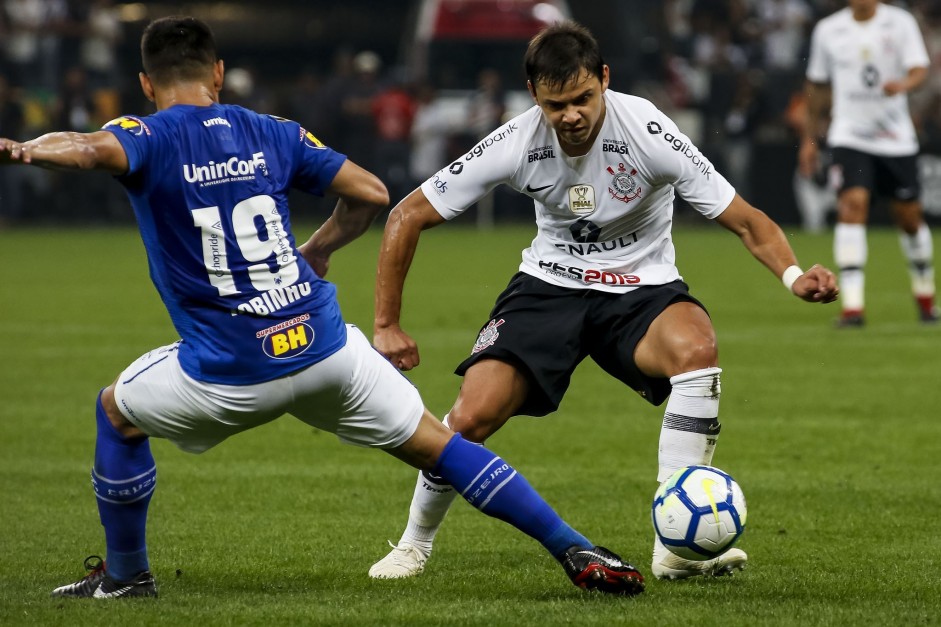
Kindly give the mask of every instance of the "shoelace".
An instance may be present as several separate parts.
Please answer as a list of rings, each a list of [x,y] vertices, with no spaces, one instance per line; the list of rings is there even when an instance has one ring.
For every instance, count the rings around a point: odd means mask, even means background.
[[[105,570],[105,562],[99,555],[92,555],[85,558],[84,563],[84,568],[89,572],[84,576],[86,578],[92,577]]]

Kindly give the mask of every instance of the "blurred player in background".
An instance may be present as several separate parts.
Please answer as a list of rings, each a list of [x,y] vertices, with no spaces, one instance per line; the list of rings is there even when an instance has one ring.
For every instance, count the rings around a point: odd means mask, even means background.
[[[445,421],[472,442],[483,442],[514,415],[543,416],[557,409],[578,363],[588,356],[655,406],[668,400],[660,438],[658,481],[663,481],[681,466],[710,463],[719,431],[720,370],[714,328],[703,306],[691,296],[676,267],[671,233],[674,195],[678,193],[702,214],[738,235],[748,250],[780,279],[794,296],[810,302],[831,302],[838,296],[834,274],[819,265],[802,271],[781,229],[763,213],[747,203],[669,118],[644,99],[607,90],[610,74],[592,35],[582,26],[567,21],[545,29],[531,41],[524,60],[528,86],[537,106],[487,134],[469,153],[432,176],[393,209],[385,229],[378,265],[374,345],[404,371],[420,364],[416,342],[400,328],[403,287],[421,232],[457,216],[501,183],[534,199],[538,233],[478,336],[470,357],[456,369],[464,377],[459,396]],[[369,571],[376,578],[408,577],[421,573],[432,549],[433,539],[456,493],[445,479],[423,472],[417,481],[406,530],[393,550]],[[747,555],[735,548],[715,559],[697,562],[676,557],[655,540],[652,569],[658,578],[680,579],[703,574],[722,575],[744,567]]]
[[[156,485],[156,468],[147,436],[166,438],[185,451],[199,454],[237,433],[290,414],[349,443],[383,449],[413,466],[444,476],[479,510],[508,522],[545,545],[577,586],[626,596],[644,590],[641,574],[610,551],[597,547],[565,523],[515,470],[494,454],[455,435],[425,409],[416,389],[372,347],[356,327],[343,323],[333,285],[323,280],[332,252],[359,236],[388,203],[388,192],[376,177],[327,147],[294,122],[218,103],[224,72],[209,26],[191,17],[170,17],[152,22],[143,33],[141,88],[158,110],[153,116],[118,118],[96,133],[52,133],[24,143],[0,138],[0,163],[26,163],[45,167],[107,171],[117,176],[131,199],[148,256],[151,277],[182,340],[144,354],[98,395],[97,436],[92,479],[108,550],[105,563],[94,555],[85,561],[90,573],[78,582],[54,589],[53,596],[103,598],[157,596],[145,539],[148,506]],[[315,194],[329,193],[340,197],[333,215],[299,248],[290,230],[287,194],[291,187]]]
[[[923,216],[917,167],[918,141],[908,106],[907,93],[922,84],[928,75],[929,58],[916,19],[903,9],[871,0],[849,0],[849,6],[820,21],[813,30],[807,70],[808,114],[799,152],[799,166],[803,175],[813,177],[819,164],[818,130],[832,100],[831,119],[826,141],[831,149],[838,191],[837,218],[834,235],[834,258],[841,275],[842,313],[836,324],[840,327],[860,327],[864,325],[864,269],[868,255],[866,225],[873,194],[890,197],[893,218],[900,231],[900,245],[910,267],[911,286],[921,322],[936,323],[940,315],[935,303],[932,237]]]

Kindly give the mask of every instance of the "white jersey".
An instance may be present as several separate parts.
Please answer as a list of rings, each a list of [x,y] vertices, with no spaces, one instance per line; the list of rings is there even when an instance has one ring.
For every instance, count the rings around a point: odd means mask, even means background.
[[[918,153],[918,141],[909,111],[906,93],[886,96],[882,89],[886,82],[904,79],[911,68],[929,67],[929,58],[916,20],[910,13],[895,6],[879,4],[873,17],[865,22],[856,21],[847,7],[820,21],[813,32],[806,76],[813,83],[832,83],[832,119],[826,140],[831,147],[846,147],[881,156],[907,156]]]
[[[623,293],[644,285],[662,285],[681,278],[676,266],[672,232],[674,190],[708,219],[723,213],[733,199],[736,191],[668,117],[647,100],[607,90],[604,94],[606,113],[599,133],[587,155],[571,158],[562,151],[555,133],[539,107],[534,107],[495,130],[459,160],[447,166],[423,183],[420,189],[445,220],[455,218],[500,183],[533,198],[538,232],[530,247],[523,251],[520,270],[557,286]]]

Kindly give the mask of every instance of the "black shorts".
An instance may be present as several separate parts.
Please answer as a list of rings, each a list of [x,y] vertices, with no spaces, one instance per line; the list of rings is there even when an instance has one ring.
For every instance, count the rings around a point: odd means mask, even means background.
[[[490,321],[481,329],[471,355],[456,368],[456,374],[463,376],[471,365],[483,359],[493,358],[515,365],[530,381],[530,393],[516,415],[543,416],[557,409],[570,382],[571,375],[579,363],[588,355],[607,372],[632,388],[652,404],[660,405],[671,393],[670,379],[649,377],[640,372],[633,360],[634,350],[654,319],[673,302],[687,301],[705,307],[689,294],[687,285],[680,280],[661,286],[645,286],[623,294],[558,287],[521,272],[513,277],[493,308]]]
[[[852,187],[865,187],[871,194],[903,201],[910,201],[918,199],[920,192],[918,174],[917,155],[898,157],[886,157],[873,155],[849,148],[837,147],[832,150],[833,165],[836,169],[838,193]]]

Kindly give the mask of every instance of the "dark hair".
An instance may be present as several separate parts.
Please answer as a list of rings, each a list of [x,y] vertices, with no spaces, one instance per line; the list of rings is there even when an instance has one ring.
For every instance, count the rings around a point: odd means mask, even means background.
[[[524,57],[524,67],[527,78],[535,89],[536,82],[541,82],[548,86],[561,87],[569,81],[577,78],[582,72],[586,71],[602,79],[604,62],[597,41],[587,28],[573,21],[563,21],[547,27],[531,39]]]
[[[165,84],[179,81],[186,82],[204,79],[209,74],[217,59],[216,45],[212,32],[208,25],[194,17],[172,16],[153,21],[146,27],[141,40],[141,53],[144,72],[156,83]]]

